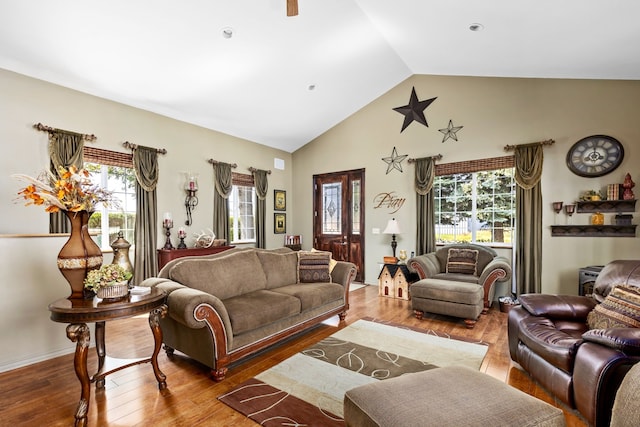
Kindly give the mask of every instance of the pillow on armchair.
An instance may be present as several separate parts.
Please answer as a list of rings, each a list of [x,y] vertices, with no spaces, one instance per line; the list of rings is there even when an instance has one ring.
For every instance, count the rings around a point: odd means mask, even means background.
[[[619,285],[614,287],[607,297],[590,312],[587,317],[587,322],[590,329],[627,328],[640,328],[640,290],[637,286]]]
[[[452,273],[469,274],[477,276],[477,268],[479,251],[474,249],[451,248],[448,250],[447,261],[445,271],[447,273]]]

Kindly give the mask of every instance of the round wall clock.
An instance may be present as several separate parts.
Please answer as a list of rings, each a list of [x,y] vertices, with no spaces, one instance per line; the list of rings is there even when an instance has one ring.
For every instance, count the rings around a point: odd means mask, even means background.
[[[622,144],[613,137],[604,135],[593,135],[584,138],[575,143],[569,150],[567,154],[566,161],[568,168],[574,173],[580,176],[587,177],[597,177],[605,175],[616,169],[622,162],[624,155],[624,150]]]

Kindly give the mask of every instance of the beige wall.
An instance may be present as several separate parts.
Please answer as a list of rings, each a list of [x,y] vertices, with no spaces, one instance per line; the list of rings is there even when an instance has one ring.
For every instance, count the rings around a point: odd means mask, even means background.
[[[388,236],[371,234],[371,228],[383,229],[389,217],[396,216],[405,232],[398,239],[398,248],[410,251],[415,245],[412,226],[415,222],[415,197],[413,191],[413,167],[404,161],[402,173],[393,169],[388,175],[383,160],[397,146],[398,153],[418,157],[442,153],[446,162],[505,155],[502,146],[554,138],[557,144],[545,150],[543,189],[545,208],[543,243],[543,288],[544,292],[577,293],[577,268],[588,265],[601,264],[617,258],[638,258],[640,246],[638,238],[551,238],[549,228],[554,220],[550,205],[554,200],[573,201],[581,191],[621,181],[627,171],[639,182],[637,163],[640,159],[640,128],[635,124],[640,110],[640,82],[504,79],[424,76],[413,76],[292,155],[257,144],[29,78],[0,70],[0,189],[0,291],[3,297],[0,301],[0,347],[0,371],[73,351],[73,344],[65,338],[64,325],[49,321],[48,303],[68,293],[68,286],[55,266],[55,258],[65,239],[60,237],[16,237],[9,234],[46,232],[46,216],[40,209],[13,202],[20,184],[8,177],[13,173],[37,173],[47,166],[46,134],[32,129],[34,122],[97,135],[96,147],[123,151],[122,141],[167,149],[169,154],[160,157],[160,180],[158,186],[159,214],[170,210],[177,225],[185,220],[181,172],[189,170],[200,174],[199,202],[189,233],[212,227],[212,172],[206,158],[238,163],[238,172],[245,172],[249,166],[271,169],[267,206],[267,247],[281,246],[283,236],[272,234],[272,189],[287,190],[288,232],[304,235],[305,247],[311,248],[311,180],[313,174],[361,168],[366,168],[366,282],[376,283],[381,258],[390,252]],[[565,165],[565,153],[574,142],[585,136],[600,133],[612,135],[622,141],[627,154],[621,167],[610,175],[596,179],[581,178],[569,172]],[[402,116],[391,109],[407,104],[412,85],[416,87],[419,100],[439,97],[425,112],[430,127],[414,123],[401,133]],[[383,209],[373,209],[373,197],[378,193],[392,191],[407,201],[394,216]],[[465,127],[458,133],[459,141],[442,142],[440,130],[450,121]],[[273,169],[273,157],[285,159],[285,171]],[[573,221],[587,223],[588,215],[575,215]],[[163,240],[162,230],[158,230],[159,246]]]
[[[577,270],[583,266],[607,263],[614,259],[640,257],[640,240],[636,238],[600,238],[550,237],[550,225],[554,224],[552,201],[572,202],[583,190],[604,188],[609,183],[621,182],[628,171],[636,181],[640,181],[640,128],[637,124],[640,107],[640,82],[612,81],[487,78],[431,76],[420,75],[410,78],[294,153],[294,196],[297,203],[295,231],[306,236],[312,236],[312,197],[310,190],[313,174],[361,168],[366,168],[365,218],[366,283],[376,283],[380,261],[384,255],[390,255],[389,236],[372,234],[373,227],[383,229],[388,219],[393,216],[398,220],[404,232],[398,239],[398,249],[414,250],[415,198],[413,187],[414,167],[405,161],[402,165],[403,173],[395,170],[386,175],[387,166],[380,158],[390,156],[394,145],[399,153],[414,158],[442,154],[442,163],[506,155],[503,146],[553,139],[557,142],[546,149],[542,183],[544,208],[543,229],[543,292],[577,294]],[[626,155],[622,164],[615,172],[600,178],[583,178],[571,173],[565,165],[565,156],[571,145],[581,138],[593,134],[606,134],[617,138],[624,146]],[[403,116],[391,109],[407,104],[413,85],[420,100],[438,97],[425,111],[428,128],[416,122],[400,133]],[[373,208],[375,194],[392,191],[407,201],[399,211],[392,215],[386,210]],[[458,134],[458,141],[448,140],[442,144],[443,134],[437,130],[446,127],[451,118],[455,126],[465,126]],[[589,215],[575,214],[572,223],[588,223]],[[562,225],[566,218],[562,215],[558,219]]]
[[[9,72],[0,69],[0,199],[0,254],[0,348],[0,371],[73,350],[73,344],[65,338],[64,325],[50,322],[47,304],[69,293],[69,288],[56,267],[56,256],[66,239],[59,237],[14,237],[15,233],[46,233],[48,219],[43,209],[23,206],[22,202],[16,202],[16,193],[21,184],[9,176],[14,173],[37,174],[48,166],[47,134],[33,129],[32,124],[39,122],[54,127],[97,135],[97,141],[91,146],[125,152],[122,141],[168,149],[168,155],[159,156],[158,213],[172,212],[176,228],[186,220],[182,171],[199,172],[199,203],[193,214],[193,225],[187,228],[189,246],[193,244],[192,233],[212,227],[213,192],[213,173],[208,158],[238,164],[237,172],[248,173],[248,167],[273,170],[269,178],[269,196],[267,200],[267,212],[273,212],[272,189],[287,190],[289,214],[293,205],[291,154],[217,132],[212,131]],[[282,235],[273,235],[273,215],[267,215],[267,247],[282,245]],[[285,160],[286,170],[274,170],[274,156]],[[164,234],[158,229],[158,247],[164,244]],[[112,259],[109,253],[104,259],[109,263]],[[173,242],[178,244],[174,231]]]

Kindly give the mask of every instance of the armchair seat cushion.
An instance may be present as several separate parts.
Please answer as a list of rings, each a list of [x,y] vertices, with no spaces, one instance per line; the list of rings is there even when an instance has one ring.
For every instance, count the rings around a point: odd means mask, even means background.
[[[557,325],[548,318],[531,316],[521,320],[522,326],[519,331],[519,339],[530,349],[539,356],[554,366],[568,373],[572,373],[576,354],[578,348],[583,341],[582,335],[586,330],[586,326],[582,329],[568,329],[564,330],[558,329]]]
[[[261,327],[279,320],[299,314],[301,311],[301,303],[298,298],[269,290],[260,290],[230,298],[223,301],[229,315],[233,333],[235,336]]]
[[[448,280],[448,281],[463,282],[469,283],[478,284],[479,277],[474,275],[469,274],[457,273],[439,273],[432,276],[433,279]]]
[[[483,293],[482,287],[476,284],[455,282],[450,280],[432,279],[423,279],[412,284],[410,290],[412,298],[425,299],[441,301],[445,301],[469,305],[482,305]]]

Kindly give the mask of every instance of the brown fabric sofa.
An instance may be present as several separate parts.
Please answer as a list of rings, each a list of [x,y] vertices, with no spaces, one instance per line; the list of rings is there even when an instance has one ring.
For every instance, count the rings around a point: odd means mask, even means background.
[[[640,261],[619,260],[611,262],[603,268],[594,285],[594,297],[559,295],[526,294],[519,297],[521,305],[510,310],[508,320],[508,334],[510,357],[546,389],[570,407],[578,410],[591,425],[608,427],[615,394],[623,378],[629,369],[640,360],[640,328],[628,328],[589,329],[587,319],[590,312],[609,295],[615,285],[640,286]]]
[[[454,244],[440,248],[434,252],[417,256],[408,260],[407,264],[410,270],[418,274],[420,280],[410,285],[412,308],[417,318],[422,319],[424,312],[446,315],[465,319],[466,326],[472,329],[481,313],[486,313],[493,301],[495,292],[495,283],[511,279],[511,268],[508,259],[499,255],[491,248],[473,244]]]
[[[158,287],[167,293],[168,316],[160,320],[166,350],[170,354],[178,350],[211,368],[214,379],[218,381],[224,379],[228,365],[273,344],[311,327],[336,314],[343,320],[347,310],[349,286],[356,273],[355,264],[337,261],[330,274],[330,282],[299,283],[298,253],[286,248],[271,250],[244,248],[202,257],[186,257],[171,261],[159,273],[159,277],[146,279],[141,285]],[[327,280],[329,272],[327,264]]]

